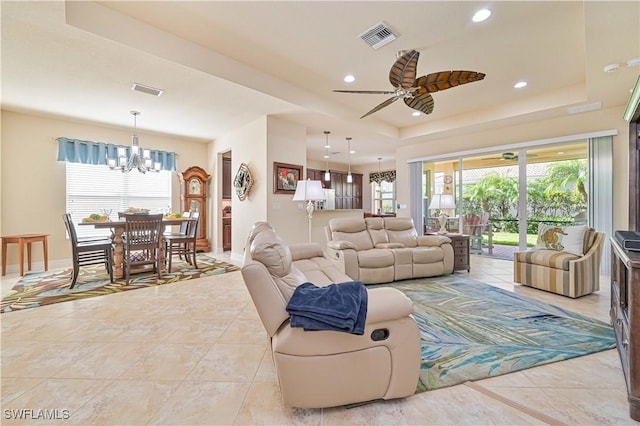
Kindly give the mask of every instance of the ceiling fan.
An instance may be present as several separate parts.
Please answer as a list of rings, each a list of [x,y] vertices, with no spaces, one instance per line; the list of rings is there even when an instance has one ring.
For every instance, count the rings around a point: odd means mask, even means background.
[[[485,74],[472,71],[459,70],[449,71],[443,71],[416,78],[417,64],[420,52],[414,50],[400,51],[396,54],[397,58],[389,73],[389,81],[395,90],[383,91],[333,90],[333,92],[367,94],[392,94],[393,96],[375,107],[359,118],[363,118],[376,112],[402,98],[406,105],[425,114],[430,114],[434,107],[434,101],[430,93],[436,92],[460,85],[477,81],[484,79]]]
[[[513,161],[517,161],[519,157],[518,155],[512,152],[503,152],[499,157],[495,157],[485,158],[485,160],[502,160]],[[538,156],[535,154],[527,154],[527,157],[533,157]]]

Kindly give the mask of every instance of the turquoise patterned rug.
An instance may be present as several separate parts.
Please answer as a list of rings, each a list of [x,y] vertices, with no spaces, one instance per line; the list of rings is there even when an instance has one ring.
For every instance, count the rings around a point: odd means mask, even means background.
[[[132,274],[128,286],[124,279],[115,279],[112,284],[103,265],[97,265],[81,267],[76,286],[70,290],[72,268],[25,274],[16,284],[2,299],[0,303],[0,313],[13,312],[62,302],[106,295],[143,288],[175,283],[207,276],[216,275],[239,270],[238,267],[203,254],[197,254],[197,260],[198,269],[177,258],[173,261],[171,273],[165,272],[159,280],[156,273],[150,272]]]
[[[607,323],[526,297],[456,275],[435,278],[403,281],[394,283],[393,287],[405,293],[414,303],[414,315],[420,329],[422,341],[422,362],[418,391],[431,390],[500,375],[614,348],[615,340],[612,327]]]

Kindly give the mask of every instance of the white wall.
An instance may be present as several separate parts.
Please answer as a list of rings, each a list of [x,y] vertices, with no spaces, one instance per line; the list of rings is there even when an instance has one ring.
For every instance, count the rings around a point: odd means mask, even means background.
[[[236,194],[232,190],[232,256],[237,259],[241,258],[246,238],[251,227],[256,221],[264,221],[267,217],[267,200],[266,193],[268,186],[269,173],[265,159],[267,158],[267,116],[258,119],[244,126],[226,134],[214,142],[214,150],[216,154],[232,149],[232,181],[242,163],[247,164],[252,175],[254,183],[245,201],[240,201]],[[215,237],[221,247],[221,208],[215,208],[215,226],[218,231]],[[220,160],[217,156],[209,161],[217,162],[221,168]]]
[[[71,248],[61,216],[66,210],[66,181],[65,162],[57,162],[57,137],[63,137],[128,145],[131,139],[131,130],[78,121],[57,117],[47,117],[3,110],[1,120],[2,153],[0,170],[2,206],[0,212],[1,223],[0,234],[5,235],[28,233],[49,233],[49,261],[71,259]],[[144,132],[138,129],[141,147],[178,152],[178,173],[193,165],[207,168],[207,141],[180,138]],[[173,211],[180,211],[180,189],[177,173],[174,173],[172,189]],[[16,246],[10,244],[7,264],[17,266],[18,258]],[[42,250],[38,247],[33,248],[33,259],[35,263],[42,262]]]
[[[274,177],[273,170],[273,163],[278,162],[304,166],[303,177],[306,176],[307,163],[306,158],[306,127],[274,117],[269,117],[268,122],[267,162],[268,174],[268,180],[264,183],[267,187],[267,221],[271,223],[282,238],[289,243],[304,242],[308,241],[308,223],[306,209],[297,208],[304,203],[292,202],[293,194],[273,194]]]

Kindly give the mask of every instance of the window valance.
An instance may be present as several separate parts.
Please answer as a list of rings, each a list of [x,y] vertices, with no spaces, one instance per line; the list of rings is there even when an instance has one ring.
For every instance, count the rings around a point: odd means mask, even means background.
[[[396,179],[396,170],[391,170],[389,171],[373,172],[369,174],[369,182],[375,182],[379,184],[384,181],[389,182],[394,182]]]
[[[86,141],[75,139],[71,139],[64,137],[60,137],[56,139],[58,142],[58,161],[62,161],[86,164],[101,165],[108,165],[107,158],[118,158],[117,148],[125,148],[128,157],[130,154],[130,147],[105,143],[101,142]],[[154,162],[161,163],[161,170],[176,171],[176,153],[157,150],[150,150],[151,157]]]

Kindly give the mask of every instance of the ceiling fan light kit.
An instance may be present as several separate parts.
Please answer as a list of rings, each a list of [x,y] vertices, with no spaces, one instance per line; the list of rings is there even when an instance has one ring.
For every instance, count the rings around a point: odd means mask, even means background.
[[[393,95],[360,117],[364,118],[390,105],[399,99],[403,99],[404,103],[411,108],[425,114],[430,114],[434,108],[434,101],[431,93],[451,88],[460,85],[477,81],[483,80],[486,74],[473,71],[460,70],[448,71],[441,71],[416,78],[417,65],[420,53],[416,50],[398,51],[396,60],[389,73],[389,80],[394,89],[385,91],[357,90],[334,90],[334,92],[345,93],[370,94],[388,94]]]

